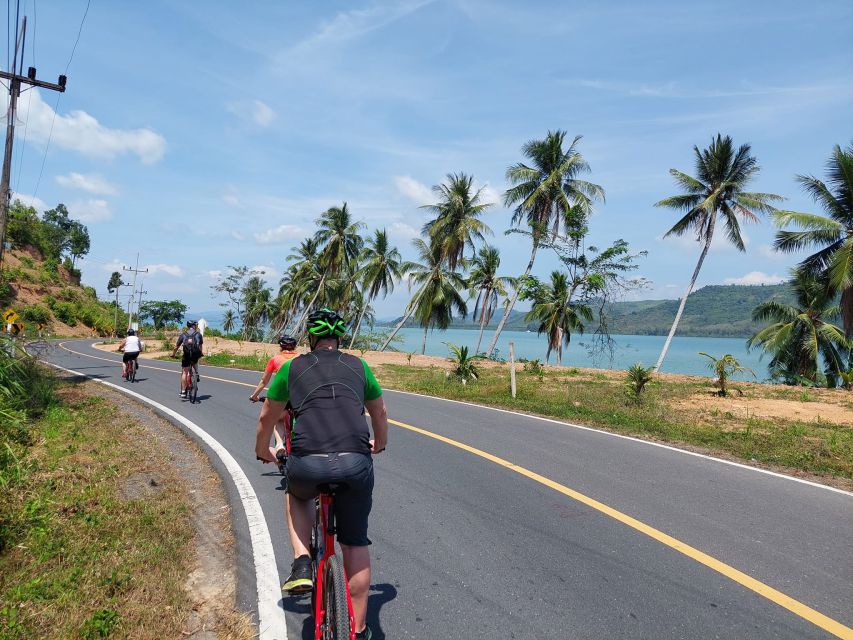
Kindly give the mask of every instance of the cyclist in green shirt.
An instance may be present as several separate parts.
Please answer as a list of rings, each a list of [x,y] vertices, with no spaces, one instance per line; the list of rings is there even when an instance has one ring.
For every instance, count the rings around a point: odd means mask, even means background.
[[[311,351],[285,362],[271,383],[257,426],[256,456],[266,462],[275,462],[268,445],[275,424],[286,404],[290,402],[295,414],[291,442],[291,452],[286,465],[288,491],[285,499],[289,532],[294,555],[291,574],[282,588],[291,593],[308,592],[313,588],[309,553],[310,533],[313,521],[313,500],[318,493],[317,484],[342,481],[348,485],[347,491],[337,496],[335,504],[337,533],[349,582],[358,640],[372,637],[365,621],[370,580],[370,561],[367,532],[374,480],[372,455],[383,451],[387,443],[388,423],[381,389],[365,361],[339,350],[340,337],[345,334],[345,322],[336,312],[323,308],[309,316],[307,326]],[[374,437],[372,441],[364,416],[365,408],[370,415]]]

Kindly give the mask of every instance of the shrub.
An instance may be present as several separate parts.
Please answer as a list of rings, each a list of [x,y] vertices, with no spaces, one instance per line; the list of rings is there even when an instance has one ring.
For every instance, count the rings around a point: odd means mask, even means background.
[[[462,382],[463,386],[471,379],[475,380],[479,378],[479,371],[475,364],[475,360],[485,358],[481,355],[470,356],[469,351],[467,346],[458,346],[452,343],[447,343],[453,356],[449,359],[455,367],[447,373],[448,378],[453,378]]]
[[[58,320],[72,327],[76,326],[77,322],[76,315],[76,308],[74,304],[67,302],[55,302],[51,309]]]
[[[36,304],[24,308],[21,314],[22,318],[26,321],[45,324],[51,321],[51,313],[46,307]]]
[[[641,363],[636,363],[627,370],[625,385],[626,394],[630,400],[636,404],[640,404],[642,400],[641,395],[647,385],[653,378],[653,367],[643,367]]]
[[[728,392],[728,380],[737,373],[742,372],[750,373],[755,378],[754,370],[741,366],[738,360],[730,354],[726,354],[718,359],[704,352],[699,352],[699,354],[709,359],[708,366],[717,376],[713,383],[719,388],[718,395],[724,398]],[[741,389],[736,390],[743,396]]]
[[[523,366],[523,371],[532,375],[535,375],[542,382],[544,375],[544,369],[539,359],[534,359],[532,360],[525,360]]]

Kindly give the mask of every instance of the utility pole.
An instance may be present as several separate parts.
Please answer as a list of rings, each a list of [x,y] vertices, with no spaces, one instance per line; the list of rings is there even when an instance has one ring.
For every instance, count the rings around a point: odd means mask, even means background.
[[[143,295],[148,293],[146,289],[146,291],[142,291],[143,283],[140,283],[140,290],[138,291],[137,292],[139,296],[136,309],[137,309],[137,317],[139,321],[139,315],[141,308],[142,297]]]
[[[119,307],[119,293],[120,287],[127,286],[131,286],[125,283],[121,283],[115,290],[116,294],[115,308],[114,319],[114,327],[113,336],[115,339],[117,332],[117,315]]]
[[[7,114],[7,129],[5,145],[5,152],[0,183],[0,265],[4,256],[10,199],[10,179],[14,136],[17,108],[17,101],[21,91],[22,84],[64,92],[67,79],[65,75],[60,75],[57,84],[36,80],[36,67],[29,67],[26,76],[22,75],[24,47],[26,31],[26,15],[22,20],[22,26],[17,38],[12,67],[10,72],[0,70],[0,77],[10,82],[9,91],[10,97],[9,108]],[[20,66],[17,60],[20,49]]]
[[[133,291],[130,296],[128,303],[128,329],[130,329],[132,324],[132,313],[131,315],[132,304],[136,290],[136,282],[137,274],[141,272],[146,273],[148,272],[148,268],[140,270],[138,267],[139,263],[139,253],[137,253],[136,262],[136,267],[132,268],[123,266],[122,269],[125,271],[133,272],[134,274],[132,286],[133,286]]]

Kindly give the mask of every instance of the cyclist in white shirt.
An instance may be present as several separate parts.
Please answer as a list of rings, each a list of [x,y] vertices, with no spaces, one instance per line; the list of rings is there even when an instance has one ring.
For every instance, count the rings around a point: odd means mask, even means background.
[[[118,346],[118,351],[123,351],[122,377],[127,378],[129,371],[128,363],[132,364],[129,366],[135,366],[139,353],[144,349],[144,344],[136,334],[135,330],[129,329],[127,335]]]

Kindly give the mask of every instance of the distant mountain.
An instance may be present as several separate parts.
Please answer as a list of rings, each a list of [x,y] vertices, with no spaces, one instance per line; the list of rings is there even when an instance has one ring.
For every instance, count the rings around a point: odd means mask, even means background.
[[[794,303],[795,297],[789,284],[774,285],[710,285],[693,292],[688,299],[677,333],[684,336],[749,337],[762,327],[751,320],[752,311],[759,304],[774,298],[786,304]],[[611,334],[632,335],[666,335],[674,319],[680,300],[643,300],[635,301],[615,302],[608,306],[609,326]],[[506,330],[536,330],[536,323],[525,321],[526,311],[513,310],[505,326]],[[451,324],[452,328],[478,329],[478,325],[469,316],[467,320],[457,319]],[[488,326],[495,329],[501,314],[497,313]],[[402,317],[381,325],[395,326]],[[410,321],[404,326],[416,326],[415,322]]]

